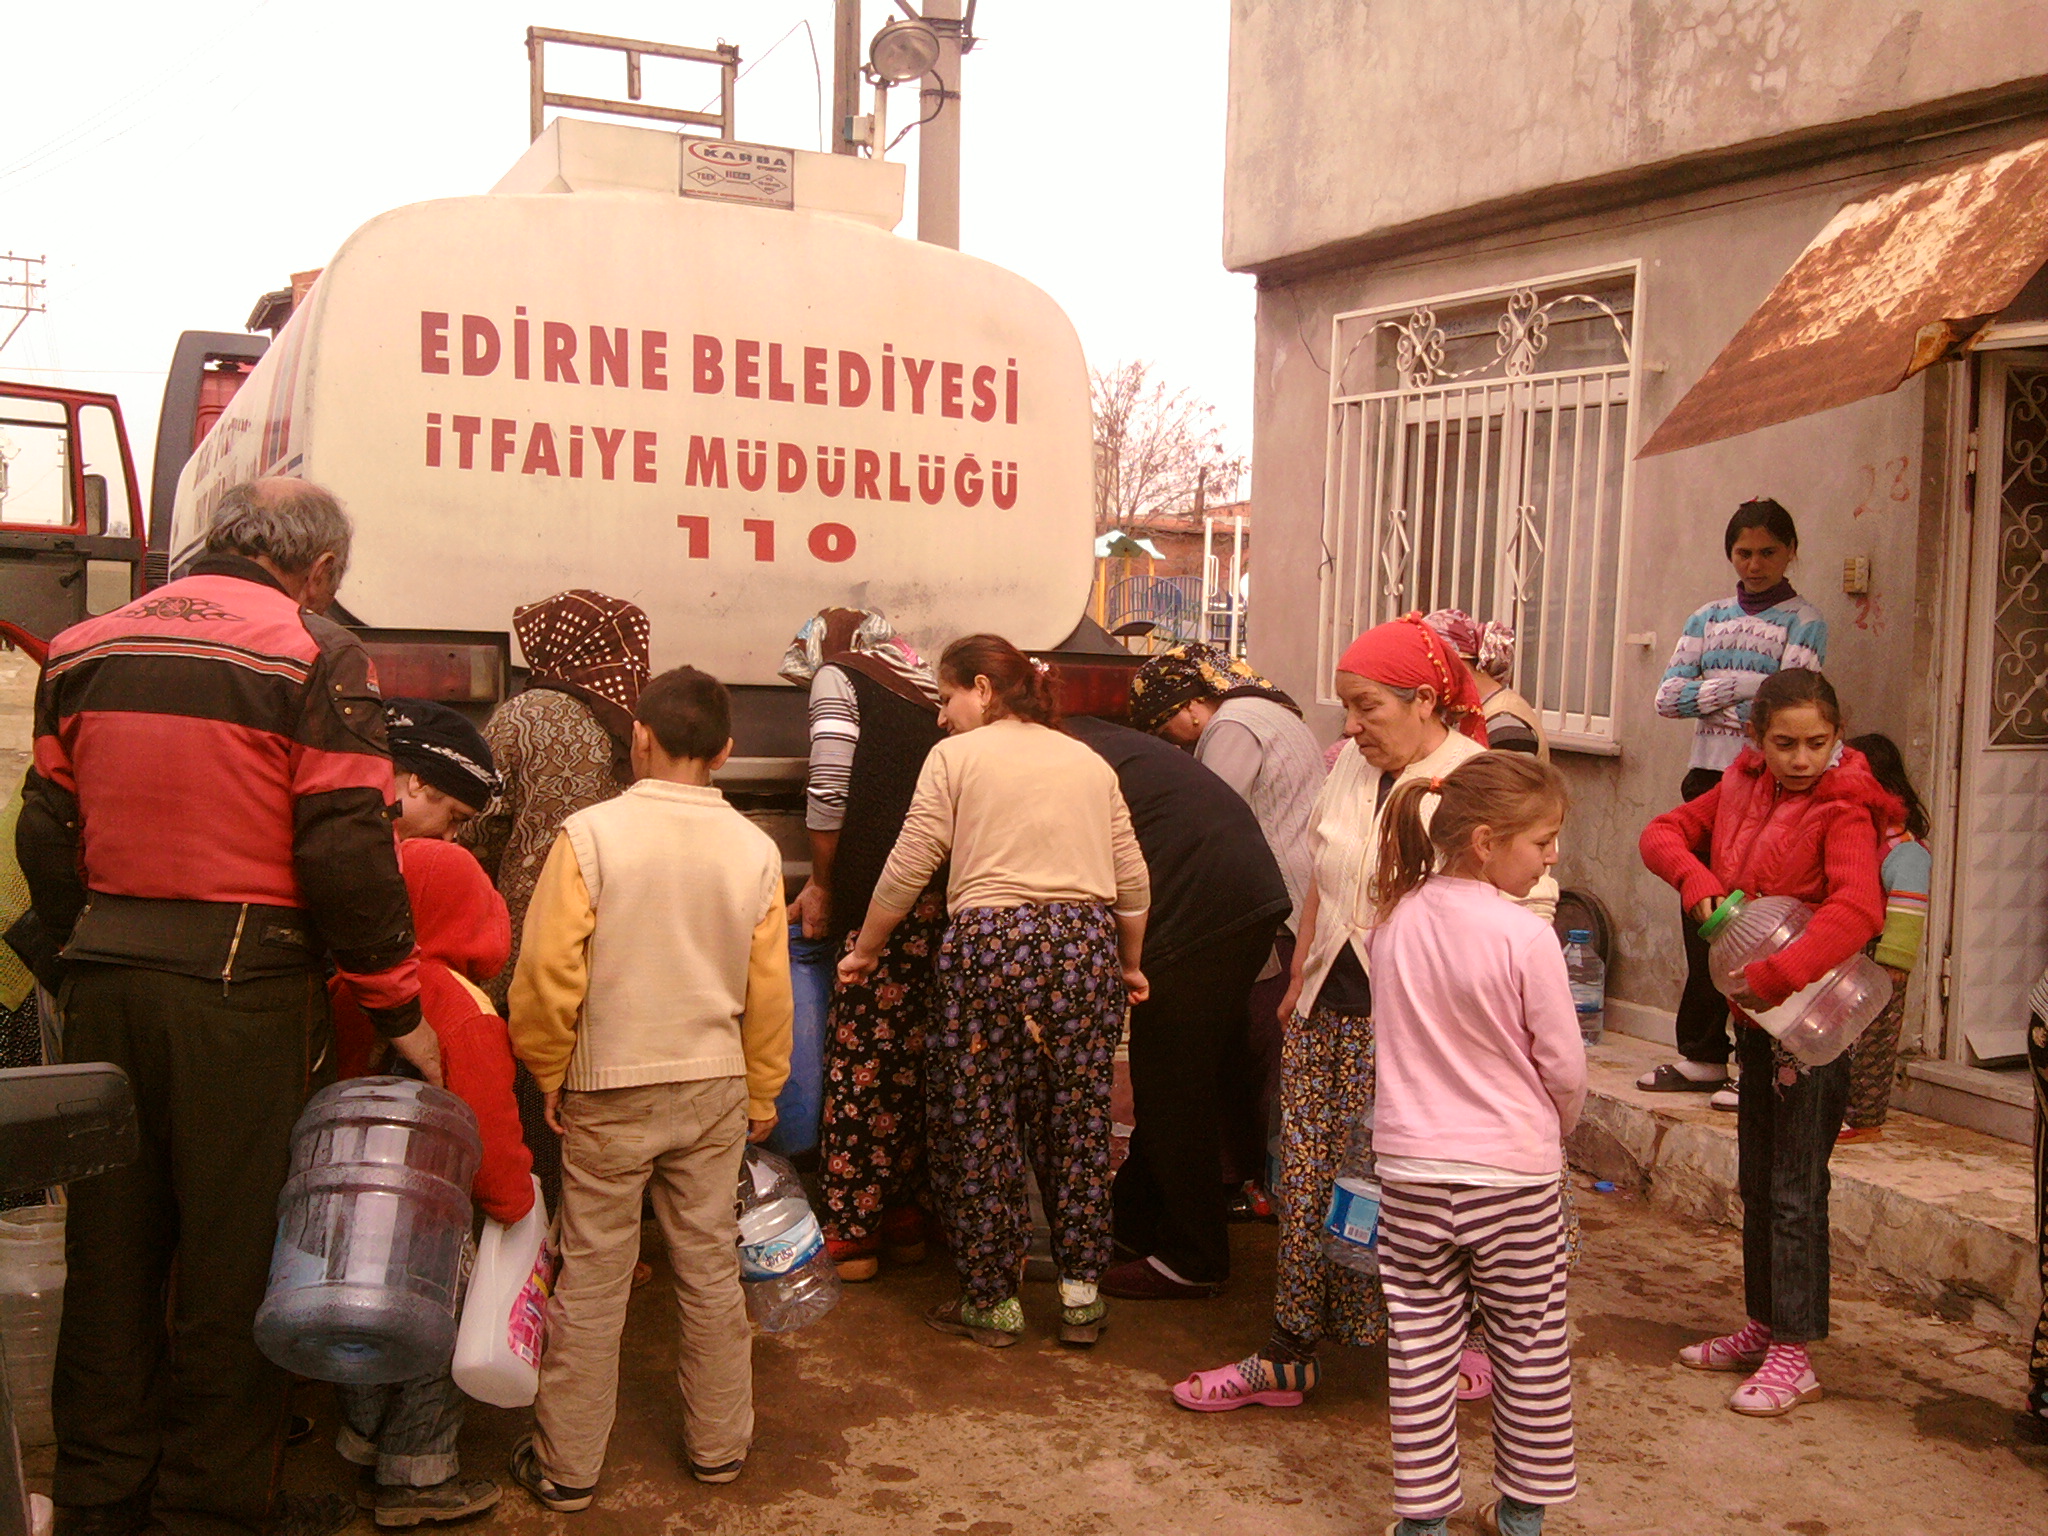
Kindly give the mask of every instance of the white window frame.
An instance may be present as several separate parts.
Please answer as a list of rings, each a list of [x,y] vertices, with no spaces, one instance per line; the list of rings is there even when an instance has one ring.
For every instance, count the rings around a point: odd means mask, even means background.
[[[1617,720],[1641,387],[1642,263],[1633,261],[1333,315],[1317,674],[1320,702],[1333,703],[1335,661],[1358,632],[1409,611],[1454,605],[1516,624],[1520,643],[1540,631],[1543,610],[1563,614],[1562,644],[1518,643],[1513,684],[1538,707],[1553,748],[1618,756]],[[1544,313],[1580,286],[1627,277],[1634,295],[1627,326],[1608,311],[1621,333],[1622,361],[1607,366],[1544,370]],[[1439,312],[1499,300],[1499,357],[1454,377],[1443,374]],[[1350,351],[1385,329],[1399,339],[1400,387],[1365,391],[1346,388]],[[1413,531],[1434,526],[1428,582]],[[1605,667],[1607,711],[1595,711],[1595,682]],[[1525,557],[1531,543],[1551,556],[1532,574]],[[1612,572],[1612,605],[1601,603],[1602,567]],[[1619,437],[1619,475],[1609,466]],[[1540,507],[1530,477],[1542,475]],[[1582,484],[1589,451],[1592,488]]]

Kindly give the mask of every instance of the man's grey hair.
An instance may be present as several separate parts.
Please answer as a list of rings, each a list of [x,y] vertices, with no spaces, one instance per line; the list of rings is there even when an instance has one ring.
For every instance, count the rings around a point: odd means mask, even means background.
[[[334,553],[340,571],[347,570],[353,525],[335,497],[326,489],[301,480],[272,479],[235,485],[222,496],[207,533],[206,549],[209,554],[234,554],[249,558],[268,557],[284,574],[296,575],[309,569],[323,554]]]

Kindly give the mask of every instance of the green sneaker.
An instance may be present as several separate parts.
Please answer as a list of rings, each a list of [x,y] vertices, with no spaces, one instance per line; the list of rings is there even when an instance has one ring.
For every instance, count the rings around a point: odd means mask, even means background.
[[[983,1309],[972,1306],[962,1294],[949,1303],[931,1309],[924,1315],[927,1325],[940,1332],[970,1338],[986,1347],[1005,1348],[1017,1343],[1025,1328],[1020,1300],[1013,1295],[991,1308]]]

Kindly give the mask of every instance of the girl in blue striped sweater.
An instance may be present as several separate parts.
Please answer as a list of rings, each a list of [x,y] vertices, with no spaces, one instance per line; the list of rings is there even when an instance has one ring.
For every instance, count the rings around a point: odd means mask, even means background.
[[[1751,701],[1764,680],[1783,668],[1823,669],[1828,627],[1816,608],[1796,592],[1785,574],[1799,551],[1793,517],[1777,501],[1758,497],[1740,505],[1725,529],[1724,550],[1738,579],[1735,593],[1700,606],[1686,621],[1654,701],[1658,715],[1695,721],[1695,736],[1681,794],[1688,802],[1712,789],[1743,748]],[[1661,1065],[1637,1081],[1644,1091],[1713,1093],[1715,1107],[1736,1107],[1728,1075],[1727,1004],[1708,980],[1705,942],[1697,939],[1693,925],[1682,919],[1689,973],[1675,1022],[1680,1061]]]

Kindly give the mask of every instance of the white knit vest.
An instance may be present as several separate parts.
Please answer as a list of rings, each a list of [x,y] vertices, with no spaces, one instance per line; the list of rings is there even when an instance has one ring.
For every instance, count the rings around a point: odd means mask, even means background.
[[[596,919],[588,950],[589,978],[583,1017],[563,1086],[571,1090],[593,1090],[745,1074],[741,1036],[753,932],[770,908],[782,905],[781,858],[774,842],[710,788],[643,779],[616,798],[573,814],[562,827],[576,855]]]

